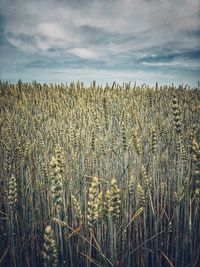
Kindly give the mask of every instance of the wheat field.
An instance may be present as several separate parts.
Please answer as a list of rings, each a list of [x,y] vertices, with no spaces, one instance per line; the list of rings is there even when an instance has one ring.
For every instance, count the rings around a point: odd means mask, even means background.
[[[36,82],[26,83],[20,81],[16,84],[0,81],[0,266],[11,267],[54,267],[59,266],[64,267],[141,267],[145,266],[166,267],[190,267],[198,266],[200,250],[200,137],[199,133],[200,119],[200,89],[187,86],[159,86],[157,83],[155,87],[132,85],[128,83],[99,86],[94,82],[87,86],[80,82],[74,82],[70,84],[41,84]]]

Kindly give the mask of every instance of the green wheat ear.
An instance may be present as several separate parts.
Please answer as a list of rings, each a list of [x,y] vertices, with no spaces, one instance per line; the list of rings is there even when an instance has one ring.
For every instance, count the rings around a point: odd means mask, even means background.
[[[142,148],[140,139],[137,132],[135,128],[133,128],[132,131],[133,142],[134,144],[135,150],[138,156],[140,156],[142,151]]]
[[[129,194],[130,196],[133,195],[133,194],[135,190],[136,178],[133,176],[131,176],[128,186]]]
[[[57,212],[59,212],[61,208],[62,202],[62,177],[61,170],[59,166],[59,164],[56,158],[54,157],[53,156],[50,163],[51,173],[51,189],[53,202],[54,208]]]
[[[60,168],[60,172],[63,176],[65,164],[64,154],[63,150],[60,145],[57,145],[55,149],[55,155],[58,165],[58,167]]]
[[[145,207],[147,202],[146,196],[144,191],[141,185],[139,184],[138,183],[137,190],[137,201],[139,206],[141,207]]]
[[[92,232],[93,232],[93,229],[98,218],[99,210],[99,204],[98,200],[99,190],[99,179],[98,177],[94,177],[92,181],[91,185],[88,192],[88,203],[87,201],[88,208],[88,212],[87,216],[88,222],[89,231]]]
[[[13,214],[16,208],[17,200],[17,184],[16,177],[13,175],[12,174],[9,180],[8,189],[8,201],[9,209],[11,213],[12,214]]]
[[[80,220],[80,223],[82,223],[82,214],[80,204],[77,199],[74,195],[71,195],[73,207],[75,212],[76,217]]]
[[[173,118],[174,125],[177,133],[180,134],[182,133],[182,130],[181,125],[182,127],[181,120],[181,113],[180,106],[179,106],[177,97],[174,94],[172,102]]]
[[[47,225],[44,232],[44,239],[42,255],[44,262],[44,266],[47,267],[58,267],[58,252],[55,239],[54,240],[54,235],[53,230],[51,226],[52,225]]]
[[[200,197],[200,183],[199,179],[200,173],[200,145],[195,138],[192,141],[191,149],[192,153],[193,169],[193,188],[195,196],[199,199]]]
[[[109,190],[107,190],[106,195],[106,203],[108,211],[108,213],[111,217],[113,220],[113,222],[116,222],[119,217],[120,213],[120,207],[121,199],[120,194],[121,190],[119,188],[117,184],[117,182],[115,178],[114,177],[111,181],[111,185]]]
[[[126,151],[127,149],[127,134],[126,125],[124,121],[123,120],[122,126],[121,130],[122,128],[122,140],[123,150]]]

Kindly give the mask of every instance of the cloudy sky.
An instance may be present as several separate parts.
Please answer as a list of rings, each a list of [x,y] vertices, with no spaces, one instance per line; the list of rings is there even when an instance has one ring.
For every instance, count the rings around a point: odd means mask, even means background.
[[[16,82],[20,78],[24,81],[37,80],[41,82],[67,82],[78,80],[88,83],[94,80],[102,84],[107,83],[128,81],[153,85],[157,82],[164,84],[180,84],[185,83],[196,86],[200,76],[200,0],[70,0],[0,0],[0,79]]]

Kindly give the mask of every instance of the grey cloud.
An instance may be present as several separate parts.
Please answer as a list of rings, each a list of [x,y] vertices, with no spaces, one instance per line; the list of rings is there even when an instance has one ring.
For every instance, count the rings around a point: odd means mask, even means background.
[[[138,36],[136,39],[123,44],[126,50],[128,45],[132,49],[135,45],[135,49],[146,47],[151,47],[153,43],[157,42],[161,45],[166,42],[172,42],[175,38],[177,43],[183,46],[187,46],[191,45],[190,41],[197,45],[196,34],[193,41],[189,35],[189,41],[185,32],[195,31],[199,28],[198,13],[199,8],[195,1],[191,0],[183,0],[181,6],[179,1],[143,1],[145,0],[130,1],[126,0],[122,1],[75,1],[73,5],[70,1],[22,1],[11,1],[7,1],[11,3],[17,2],[14,6],[10,4],[10,8],[7,9],[8,18],[6,27],[7,31],[22,34],[28,33],[39,39],[43,36],[50,37],[46,41],[51,46],[56,45],[56,41],[59,42],[63,41],[62,45],[67,48],[71,45],[78,46],[88,44],[87,39],[91,41],[91,46],[98,46],[98,42],[107,44],[112,43],[118,44],[124,36],[125,41],[127,36]],[[56,39],[53,43],[51,39]],[[178,38],[182,39],[180,43]]]
[[[147,68],[159,66],[162,67],[178,66],[178,62],[186,62],[184,67],[189,69],[193,66],[199,68],[193,55],[183,56],[190,51],[198,51],[200,40],[199,27],[200,29],[200,19],[199,21],[200,8],[199,1],[193,0],[153,0],[149,1],[145,0],[92,0],[94,1],[84,0],[65,1],[63,0],[42,0],[38,1],[20,0],[2,0],[0,4],[0,10],[4,17],[4,30],[6,39],[13,47],[22,52],[33,54],[37,57],[44,56],[43,60],[47,62],[49,58],[59,59],[61,66],[67,57],[71,59],[67,64],[73,68],[79,64],[95,68],[95,64],[104,68],[142,68]],[[179,54],[179,56],[173,56],[173,54]],[[186,61],[191,61],[188,65]],[[53,64],[51,60],[49,64]]]

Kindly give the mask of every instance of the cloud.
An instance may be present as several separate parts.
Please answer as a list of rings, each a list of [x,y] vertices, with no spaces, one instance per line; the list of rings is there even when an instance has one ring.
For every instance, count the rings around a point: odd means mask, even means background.
[[[7,54],[11,51],[20,51],[21,55],[38,58],[43,58],[47,63],[49,58],[53,58],[58,61],[63,65],[66,60],[72,69],[80,64],[84,67],[109,70],[119,69],[128,71],[132,70],[137,71],[149,71],[149,67],[154,68],[158,72],[157,66],[164,69],[173,67],[188,69],[188,71],[199,69],[199,66],[196,61],[200,58],[199,48],[200,38],[200,19],[199,21],[200,6],[197,0],[170,0],[166,1],[162,0],[103,0],[99,1],[79,0],[70,1],[58,0],[2,0],[0,4],[0,8],[4,22],[3,24],[5,44],[7,41]],[[196,59],[192,56],[184,57],[191,51],[196,52]],[[169,59],[166,63],[166,57],[170,57],[175,54],[179,54],[178,59],[176,57]]]
[[[63,27],[57,23],[49,22],[46,22],[39,24],[38,29],[38,34],[44,36],[45,36],[51,39],[60,40],[65,40],[66,36],[66,31],[65,33],[64,27]]]
[[[156,44],[161,45],[172,43],[176,46],[180,45],[184,48],[191,46],[197,46],[199,39],[195,36],[188,39],[187,32],[194,31],[199,28],[199,12],[200,8],[197,4],[198,1],[191,0],[175,1],[165,1],[157,0],[153,1],[137,0],[112,1],[108,0],[96,1],[77,1],[72,5],[67,1],[28,1],[22,0],[20,1],[8,0],[8,6],[5,12],[8,18],[6,28],[6,32],[16,34],[16,40],[19,34],[27,34],[33,36],[37,39],[43,39],[53,47],[57,45],[60,46],[62,41],[62,46],[71,49],[71,45],[81,47],[85,43],[90,46],[92,39],[98,37],[98,32],[105,33],[103,37],[107,38],[99,40],[100,45],[104,46],[104,49],[109,52],[109,46],[115,45],[115,50],[121,52],[122,46],[126,50],[136,49],[139,50],[146,49]],[[52,39],[56,42],[51,43]],[[87,36],[88,40],[84,37]]]
[[[35,46],[34,46],[32,42],[30,42],[31,38],[30,36],[29,41],[24,41],[23,36],[24,35],[19,36],[19,35],[17,36],[13,34],[9,34],[7,37],[8,42],[13,46],[20,50],[23,50],[24,52],[33,53],[37,51]]]
[[[156,66],[165,67],[169,67],[174,68],[172,67],[186,68],[199,70],[200,68],[200,63],[198,60],[197,62],[189,60],[191,61],[187,62],[189,61],[178,61],[162,62],[147,62],[143,61],[142,64],[149,66]]]
[[[93,51],[90,50],[85,48],[74,48],[70,50],[69,51],[69,52],[75,55],[84,59],[91,59],[98,58],[99,56],[98,54]]]

